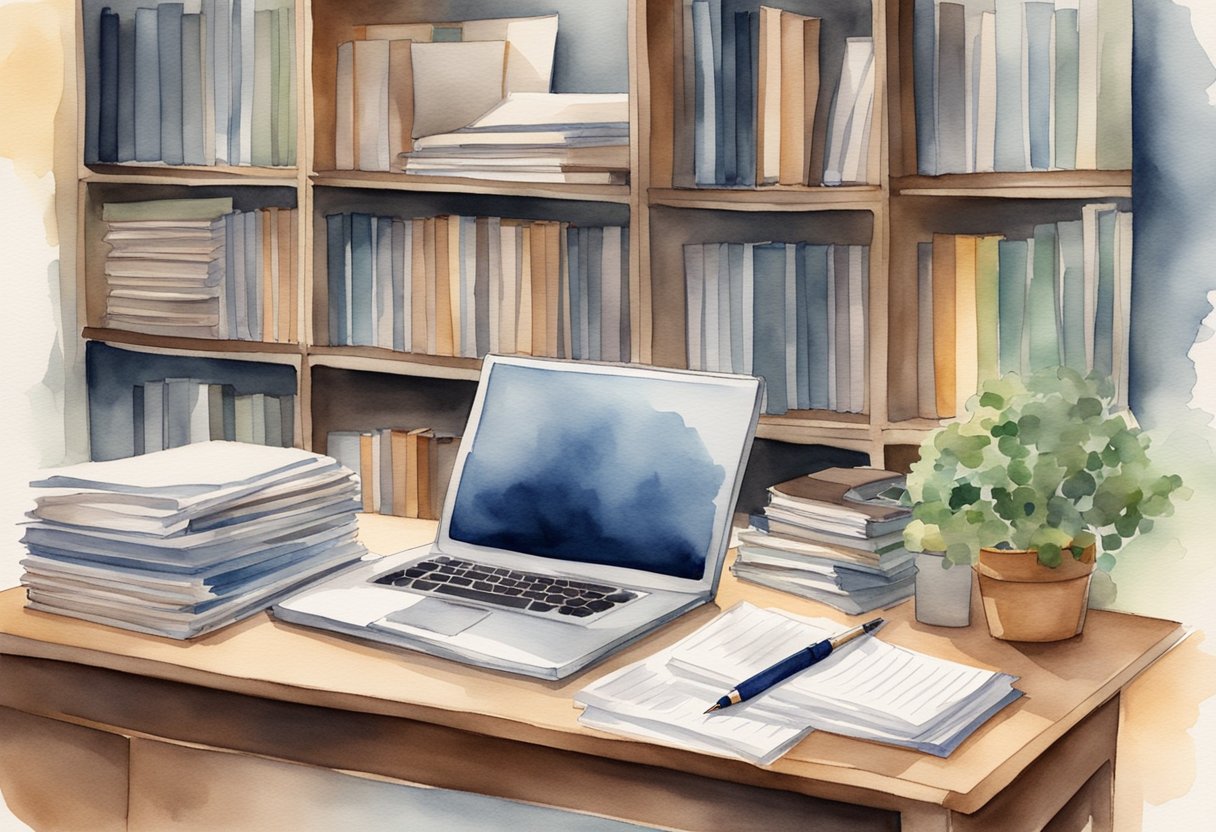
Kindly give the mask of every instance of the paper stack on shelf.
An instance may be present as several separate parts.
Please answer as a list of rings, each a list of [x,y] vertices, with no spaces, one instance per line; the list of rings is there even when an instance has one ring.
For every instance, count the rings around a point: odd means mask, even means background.
[[[589,184],[624,184],[629,166],[629,132],[628,95],[622,94],[511,93],[494,108],[461,129],[417,138],[412,151],[402,154],[405,173],[522,181]]]
[[[265,608],[302,585],[352,563],[366,553],[356,537],[358,483],[353,473],[332,459],[302,450],[210,441],[121,460],[86,463],[54,471],[31,484],[40,491],[23,539],[29,554],[22,562],[30,607],[131,630],[182,639],[217,629]]]
[[[914,556],[903,547],[902,529],[911,519],[910,509],[898,504],[896,496],[902,489],[902,475],[873,469],[831,468],[770,487],[769,504],[762,514],[752,515],[752,527],[739,533],[738,556],[731,568],[736,577],[823,602],[849,614],[859,614],[905,600],[913,594],[915,573]]]
[[[814,643],[838,634],[843,627],[826,619],[805,619],[741,602],[671,648],[604,677],[576,694],[575,703],[584,707],[581,724],[662,744],[770,764],[813,729],[908,748],[945,758],[990,717],[1021,696],[1012,676],[925,655],[884,642],[880,636],[862,639],[750,701],[706,715],[704,710],[739,682]]]

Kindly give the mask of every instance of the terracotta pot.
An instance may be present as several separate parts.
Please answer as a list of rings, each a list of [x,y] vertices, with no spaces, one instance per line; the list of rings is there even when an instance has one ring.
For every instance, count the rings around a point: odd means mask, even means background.
[[[1085,620],[1090,582],[1095,562],[1095,548],[1091,544],[1078,561],[1065,551],[1059,567],[1051,568],[1039,564],[1036,552],[982,549],[976,567],[983,606],[990,634],[995,638],[1012,641],[1045,642],[1066,639],[1081,633]]]

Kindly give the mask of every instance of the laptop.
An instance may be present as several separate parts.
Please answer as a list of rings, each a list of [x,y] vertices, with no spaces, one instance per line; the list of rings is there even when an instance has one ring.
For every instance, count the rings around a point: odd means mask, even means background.
[[[365,561],[276,605],[272,612],[284,620],[499,670],[549,679],[565,678],[714,597],[729,541],[730,523],[761,406],[762,380],[753,377],[510,356],[487,356],[449,486],[435,542],[427,546]]]

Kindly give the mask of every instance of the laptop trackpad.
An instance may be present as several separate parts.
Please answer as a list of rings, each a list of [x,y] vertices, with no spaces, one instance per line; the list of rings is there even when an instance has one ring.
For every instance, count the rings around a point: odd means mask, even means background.
[[[419,628],[447,636],[454,636],[474,625],[491,614],[486,610],[453,603],[435,598],[425,598],[407,608],[388,614],[383,621]]]

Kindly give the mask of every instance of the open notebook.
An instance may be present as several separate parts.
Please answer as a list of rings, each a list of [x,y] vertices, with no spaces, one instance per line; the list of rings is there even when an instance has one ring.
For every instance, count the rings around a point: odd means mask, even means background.
[[[1012,685],[1016,677],[918,653],[872,637],[859,640],[753,700],[707,715],[705,709],[740,681],[815,642],[838,634],[844,627],[826,619],[805,619],[741,602],[668,650],[608,675],[579,692],[574,701],[585,708],[580,723],[662,744],[745,759],[763,765],[773,762],[813,729],[910,748],[943,757],[948,755],[993,714],[1022,695]]]

